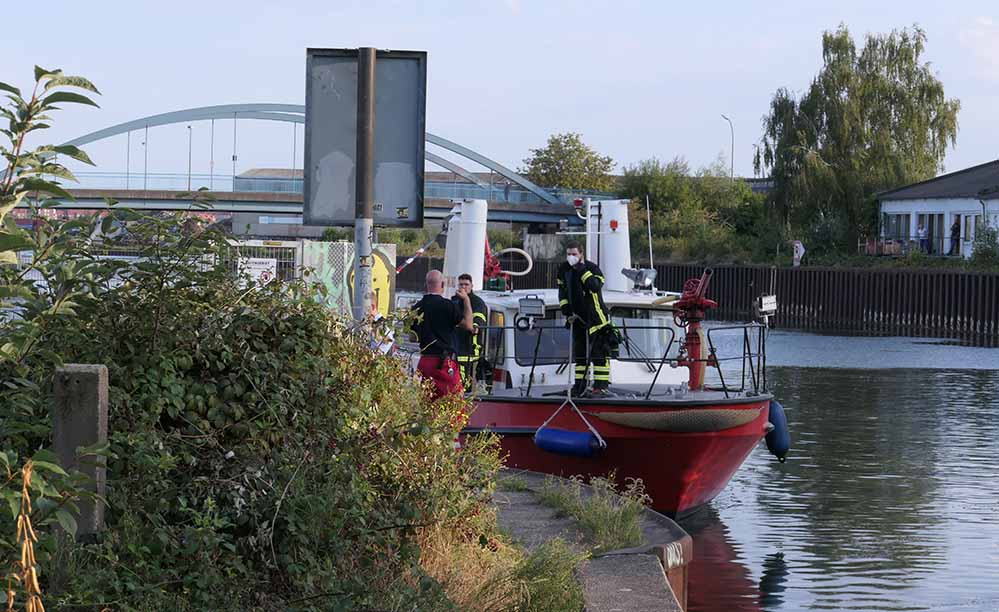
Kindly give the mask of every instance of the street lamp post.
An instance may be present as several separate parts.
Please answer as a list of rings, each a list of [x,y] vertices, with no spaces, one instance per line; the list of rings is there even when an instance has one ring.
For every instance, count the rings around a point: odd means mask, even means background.
[[[213,118],[211,121],[210,140],[210,182],[209,189],[212,190],[213,189],[214,167],[214,125],[215,121]]]
[[[729,123],[730,129],[731,138],[730,161],[730,178],[734,181],[734,128],[731,120],[724,114],[720,115]]]
[[[130,140],[131,130],[129,130],[127,134],[126,155],[126,190],[129,189],[130,158]]]
[[[191,125],[187,125],[189,136],[189,145],[188,168],[188,182],[187,189],[189,193],[191,189],[192,165],[192,129]]]
[[[144,128],[144,137],[142,142],[144,158],[143,167],[143,191],[148,191],[148,124]]]

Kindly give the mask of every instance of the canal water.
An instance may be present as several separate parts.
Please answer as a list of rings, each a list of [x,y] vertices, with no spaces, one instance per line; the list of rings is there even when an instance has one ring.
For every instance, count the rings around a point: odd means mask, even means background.
[[[772,391],[785,407],[794,442],[786,463],[779,464],[761,443],[719,497],[706,510],[681,523],[694,538],[694,560],[689,569],[689,611],[924,610],[999,611],[999,350],[947,345],[934,340],[823,336],[773,331],[768,340],[768,379]]]

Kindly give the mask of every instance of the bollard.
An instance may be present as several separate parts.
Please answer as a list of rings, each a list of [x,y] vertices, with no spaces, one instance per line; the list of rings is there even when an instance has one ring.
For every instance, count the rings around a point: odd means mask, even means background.
[[[56,369],[54,380],[53,430],[54,438],[54,449],[59,458],[61,466],[67,471],[78,470],[90,478],[89,489],[101,497],[105,495],[106,468],[102,457],[92,455],[77,457],[76,448],[90,446],[107,441],[108,370],[105,365],[67,364]],[[86,539],[103,530],[104,526],[104,503],[98,500],[83,499],[79,503],[79,509],[77,537]]]

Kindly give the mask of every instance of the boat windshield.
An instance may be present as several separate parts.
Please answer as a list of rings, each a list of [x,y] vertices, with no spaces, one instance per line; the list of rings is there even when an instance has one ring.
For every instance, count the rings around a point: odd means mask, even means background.
[[[619,359],[639,361],[660,360],[673,335],[671,312],[638,307],[614,307],[611,312],[613,322],[620,334],[622,341],[619,347]],[[546,310],[546,318],[536,320],[533,328],[525,331],[514,330],[515,360],[520,366],[530,366],[534,361],[535,350],[537,355],[536,365],[549,365],[566,363],[569,359],[570,344],[569,331],[565,326],[564,316],[557,310]],[[678,347],[675,343],[671,353]]]
[[[631,360],[660,360],[674,335],[672,331],[672,312],[645,308],[627,307],[613,307],[611,311],[611,318],[622,339],[619,349],[619,358]],[[678,349],[678,345],[674,343],[671,353]]]
[[[537,350],[537,365],[548,365],[565,363],[569,360],[570,334],[569,330],[565,328],[565,318],[558,310],[548,309],[544,319],[536,319],[533,328],[523,331],[514,329],[515,359],[520,366],[529,366],[535,363],[534,356]]]

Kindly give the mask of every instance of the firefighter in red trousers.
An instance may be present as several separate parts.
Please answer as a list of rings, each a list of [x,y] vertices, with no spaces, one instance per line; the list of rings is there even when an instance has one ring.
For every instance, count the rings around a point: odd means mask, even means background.
[[[468,332],[474,332],[473,315],[469,295],[459,287],[453,300],[443,297],[444,281],[442,273],[432,269],[426,276],[424,297],[412,307],[416,314],[411,327],[418,337],[421,355],[417,369],[423,377],[431,380],[434,386],[433,398],[438,398],[450,393],[462,393],[461,373],[456,358],[456,328],[460,327]]]

